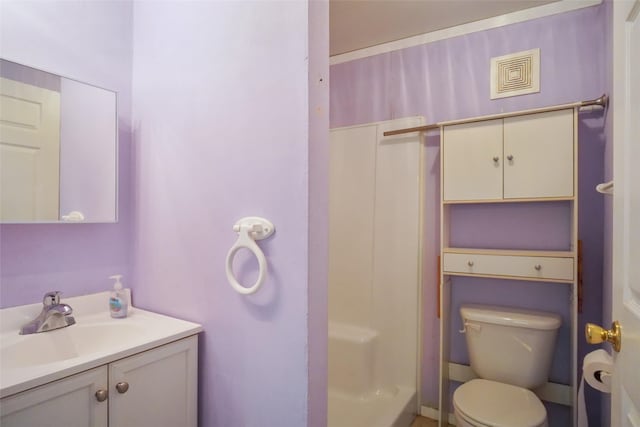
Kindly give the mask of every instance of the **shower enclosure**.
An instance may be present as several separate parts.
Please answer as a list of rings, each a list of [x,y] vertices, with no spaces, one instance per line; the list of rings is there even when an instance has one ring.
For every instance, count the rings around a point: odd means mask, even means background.
[[[422,143],[420,133],[385,138],[382,132],[392,129],[423,125],[424,118],[414,117],[385,122],[333,129],[330,138],[330,224],[329,249],[329,427],[375,427],[408,426],[418,408],[418,383],[420,299]]]

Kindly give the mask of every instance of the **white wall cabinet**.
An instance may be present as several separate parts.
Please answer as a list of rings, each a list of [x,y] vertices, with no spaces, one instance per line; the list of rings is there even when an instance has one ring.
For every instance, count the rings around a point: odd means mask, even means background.
[[[573,419],[575,424],[577,361],[577,288],[578,284],[577,195],[577,110],[572,108],[551,111],[505,114],[442,124],[441,137],[441,250],[440,301],[441,324],[440,367],[440,408],[449,408],[449,381],[462,382],[472,379],[474,375],[468,366],[449,362],[452,317],[458,314],[452,312],[452,289],[456,276],[503,279],[534,282],[556,283],[560,286],[571,286],[570,299],[567,303],[571,321],[571,381],[569,385],[550,383],[536,391],[541,399],[573,407]],[[471,204],[500,204],[501,209],[509,209],[509,203],[533,203],[561,203],[570,205],[558,219],[560,224],[568,224],[568,248],[547,248],[543,250],[525,250],[528,242],[514,240],[513,247],[495,248],[476,247],[478,239],[471,239],[475,247],[461,247],[459,224],[452,220],[452,211],[472,208]],[[448,410],[440,410],[440,426],[446,425]],[[474,234],[473,224],[464,223],[464,230]],[[491,237],[492,229],[478,234]],[[500,305],[500,296],[496,295],[495,305]],[[476,228],[487,228],[481,221]],[[504,233],[504,229],[495,229],[495,233]]]
[[[451,125],[443,127],[443,168],[442,172],[444,201],[496,201],[512,199],[551,198],[570,198],[574,196],[574,129],[573,110],[567,109],[520,116]]]
[[[4,398],[0,402],[2,409],[0,423],[3,427],[23,427],[28,426],[51,427],[84,426],[89,427],[174,426],[197,427],[197,335],[187,338],[162,346],[59,380]]]

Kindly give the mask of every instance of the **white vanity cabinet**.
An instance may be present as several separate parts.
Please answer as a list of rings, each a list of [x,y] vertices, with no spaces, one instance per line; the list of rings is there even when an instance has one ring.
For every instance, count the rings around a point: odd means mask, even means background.
[[[48,427],[69,426],[108,427],[108,401],[98,402],[95,396],[99,390],[107,390],[107,366],[102,366],[49,383],[24,392],[3,398],[0,402],[1,412],[0,425],[4,427],[22,427],[31,426]]]
[[[197,336],[195,335],[141,353],[22,392],[0,399],[1,415],[0,424],[4,427],[23,427],[27,426],[50,427],[83,426],[91,427],[170,426],[197,427]]]
[[[193,336],[189,338],[111,363],[109,367],[109,427],[142,426],[174,426],[197,427],[197,337]]]
[[[468,201],[497,201],[514,199],[553,198],[569,198],[574,196],[574,121],[572,108],[522,116],[510,117],[444,126],[442,142],[443,170],[443,202]]]

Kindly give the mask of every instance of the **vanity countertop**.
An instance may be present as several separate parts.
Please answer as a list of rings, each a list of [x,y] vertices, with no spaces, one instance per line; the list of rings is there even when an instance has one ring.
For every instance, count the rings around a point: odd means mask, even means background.
[[[62,298],[62,302],[72,306],[76,324],[63,328],[41,333],[26,335],[19,335],[20,327],[37,316],[43,307],[41,303],[8,308],[0,310],[0,398],[4,397],[150,349],[183,338],[199,333],[203,330],[201,325],[132,307],[127,318],[121,319],[111,318],[108,309],[109,291],[85,296]]]

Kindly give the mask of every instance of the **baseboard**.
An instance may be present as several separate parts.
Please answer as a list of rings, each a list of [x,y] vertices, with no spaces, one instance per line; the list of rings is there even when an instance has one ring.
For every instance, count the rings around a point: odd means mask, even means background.
[[[421,416],[435,420],[438,420],[439,418],[440,411],[437,409],[429,407],[423,405],[420,409],[420,414]],[[448,413],[448,424],[451,425],[455,426],[456,424],[454,415],[450,413],[449,415]]]

